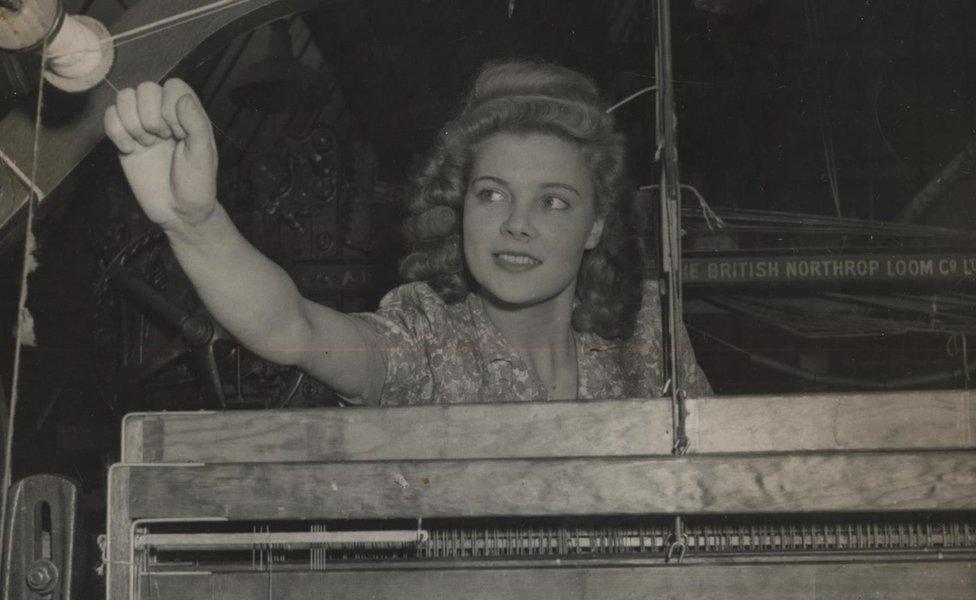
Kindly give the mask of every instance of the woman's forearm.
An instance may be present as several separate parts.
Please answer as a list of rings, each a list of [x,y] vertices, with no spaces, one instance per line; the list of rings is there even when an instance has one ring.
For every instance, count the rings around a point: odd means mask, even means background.
[[[341,351],[350,348],[362,349],[369,342],[346,314],[308,301],[302,296],[290,276],[279,266],[262,254],[241,235],[219,203],[208,217],[192,225],[184,223],[164,228],[176,257],[191,281],[204,304],[215,318],[248,349],[262,357],[280,364],[297,365],[346,396],[358,396],[365,392],[367,377],[376,376],[374,362],[367,353]]]
[[[301,335],[299,303],[301,297],[294,284],[283,270],[259,252],[243,238],[222,207],[218,205],[207,218],[195,224],[179,223],[164,228],[176,257],[193,284],[202,301],[214,317],[245,346],[261,356],[282,364],[294,364],[294,359],[287,349],[303,342],[295,337]]]

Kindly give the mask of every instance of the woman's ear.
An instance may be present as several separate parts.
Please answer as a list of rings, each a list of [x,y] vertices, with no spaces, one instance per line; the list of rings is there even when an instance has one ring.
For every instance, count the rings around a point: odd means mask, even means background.
[[[605,221],[605,217],[597,217],[592,226],[584,247],[586,250],[590,250],[596,247],[600,240],[604,229]]]

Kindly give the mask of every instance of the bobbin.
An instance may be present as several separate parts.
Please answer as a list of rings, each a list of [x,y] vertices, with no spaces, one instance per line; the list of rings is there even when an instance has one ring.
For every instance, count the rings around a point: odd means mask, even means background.
[[[43,74],[44,78],[55,87],[68,92],[81,92],[95,87],[108,73],[114,61],[114,48],[111,36],[106,27],[95,19],[84,15],[65,14],[61,0],[7,0],[0,4],[0,49],[17,52],[37,51],[48,40],[46,67]]]

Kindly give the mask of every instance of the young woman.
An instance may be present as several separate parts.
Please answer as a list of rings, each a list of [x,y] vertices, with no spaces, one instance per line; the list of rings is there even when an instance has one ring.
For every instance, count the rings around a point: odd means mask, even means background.
[[[105,115],[105,129],[120,151],[121,163],[143,211],[166,232],[175,254],[211,313],[245,346],[267,359],[297,366],[355,403],[406,404],[643,397],[662,394],[660,316],[656,283],[641,280],[640,254],[632,226],[633,192],[624,185],[624,144],[591,79],[559,66],[529,61],[508,61],[483,67],[459,115],[444,126],[415,184],[405,231],[414,251],[401,262],[401,274],[412,282],[390,291],[375,313],[344,314],[304,299],[286,273],[243,240],[216,199],[217,156],[209,121],[191,89],[179,79],[122,90]],[[682,328],[679,346],[685,379],[680,386],[693,395],[711,393]]]

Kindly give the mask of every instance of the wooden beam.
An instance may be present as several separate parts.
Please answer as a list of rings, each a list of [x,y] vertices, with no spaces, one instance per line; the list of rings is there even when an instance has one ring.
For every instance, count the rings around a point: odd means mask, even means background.
[[[798,451],[951,448],[976,448],[976,391],[934,391],[907,393],[818,394],[791,397],[757,396],[690,398],[686,404],[688,411],[686,427],[691,453],[782,452]]]
[[[223,517],[231,519],[330,519],[498,516],[695,514],[873,511],[955,510],[976,509],[976,451],[941,451],[937,452],[815,453],[774,456],[690,456],[682,457],[403,461],[399,462],[227,464],[191,466],[115,466],[127,474],[129,487],[127,508],[131,519],[153,517]]]
[[[670,408],[666,399],[637,400],[301,410],[175,413],[139,413],[127,416],[123,428],[123,461],[128,463],[185,462],[293,462],[297,461],[516,458],[669,455],[671,446]],[[693,453],[822,451],[827,450],[868,450],[951,449],[976,447],[976,391],[917,392],[689,398],[687,427]]]
[[[666,451],[668,428],[662,421],[668,413],[662,402],[619,401],[615,402],[433,406],[376,409],[368,408],[217,413],[151,414],[130,416],[126,421],[126,431],[141,429],[141,444],[136,434],[126,445],[124,460],[131,462],[231,462],[246,460],[254,462],[423,458],[525,457],[578,455],[649,454]]]
[[[131,543],[129,534],[132,521],[129,511],[129,473],[127,469],[120,469],[116,464],[109,469],[108,478],[107,545],[105,566],[106,596],[108,600],[128,598],[130,594],[130,575],[129,571]]]
[[[373,460],[413,458],[480,458],[646,454],[667,453],[669,445],[668,409],[664,401],[629,401],[608,402],[425,406],[375,409],[367,408],[283,411],[247,411],[223,413],[146,414],[128,418],[125,427],[142,427],[142,442],[126,447],[126,462],[232,462],[243,458],[256,462],[335,460]]]
[[[244,411],[217,413],[149,413],[128,415],[124,423],[124,462],[273,462],[350,460],[442,459],[627,455],[640,454],[666,454],[670,452],[670,409],[665,400],[631,401],[476,404],[381,408],[353,408],[285,411]]]
[[[345,600],[444,600],[460,598],[467,600],[530,599],[535,600],[636,600],[681,598],[719,600],[833,600],[843,598],[882,598],[886,600],[970,600],[976,587],[976,569],[973,562],[887,562],[872,563],[689,565],[644,567],[568,568],[546,563],[550,568],[523,568],[426,570],[396,570],[385,564],[384,570],[213,574],[207,575],[146,575],[142,577],[142,597],[160,600],[194,598],[217,600],[265,600],[272,594],[276,600],[310,600],[314,598],[341,598]]]

